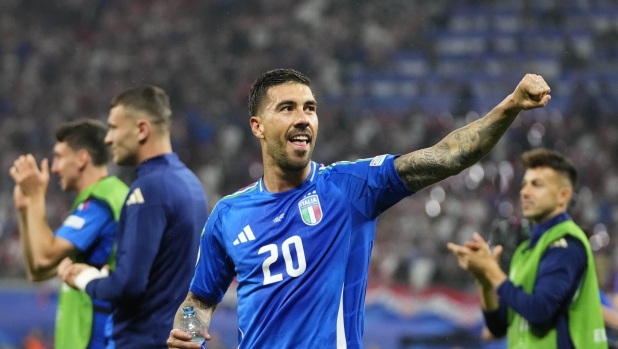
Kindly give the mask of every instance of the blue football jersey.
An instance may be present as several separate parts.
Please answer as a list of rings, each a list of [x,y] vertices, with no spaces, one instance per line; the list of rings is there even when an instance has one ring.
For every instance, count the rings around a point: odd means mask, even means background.
[[[201,251],[190,290],[199,296],[219,303],[236,275],[238,280],[239,348],[361,348],[364,323],[364,303],[368,270],[378,215],[411,193],[395,171],[393,155],[382,155],[371,159],[364,159],[353,162],[339,162],[326,167],[312,162],[310,175],[299,187],[280,193],[271,193],[266,190],[261,180],[219,201],[206,224],[201,240]]]
[[[70,241],[80,252],[79,256],[84,262],[99,268],[106,264],[109,256],[112,251],[114,242],[114,235],[117,226],[111,208],[104,201],[93,198],[90,199],[80,204],[70,216],[66,218],[62,225],[56,232],[56,236]]]

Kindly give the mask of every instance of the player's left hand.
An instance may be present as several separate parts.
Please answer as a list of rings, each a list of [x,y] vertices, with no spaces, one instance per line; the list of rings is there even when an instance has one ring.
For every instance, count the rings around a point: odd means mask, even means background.
[[[66,282],[65,279],[68,279],[73,265],[73,261],[68,257],[65,257],[59,264],[57,267],[57,273],[60,279]]]
[[[80,263],[74,263],[69,266],[64,270],[61,271],[59,266],[58,273],[65,282],[70,286],[74,288],[77,288],[75,284],[75,280],[80,273],[87,269],[91,268],[91,266],[86,264]]]
[[[475,278],[480,281],[487,281],[489,271],[497,266],[499,267],[497,262],[502,251],[502,246],[497,246],[492,253],[486,241],[478,233],[474,233],[473,237],[473,241],[466,242],[464,246],[462,246],[452,243],[447,243],[447,248],[452,251],[457,258],[459,264],[462,269],[467,270],[472,273]]]
[[[550,94],[551,90],[545,81],[542,76],[534,74],[526,74],[515,90],[511,95],[518,109],[526,110],[543,107],[551,100]]]
[[[44,196],[50,179],[48,159],[43,159],[41,162],[41,170],[37,165],[33,155],[29,154],[24,156],[23,155],[18,158],[10,169],[9,173],[26,197]]]

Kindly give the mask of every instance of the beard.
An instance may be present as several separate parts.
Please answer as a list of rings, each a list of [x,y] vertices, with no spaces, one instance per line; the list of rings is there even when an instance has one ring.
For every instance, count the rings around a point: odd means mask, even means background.
[[[535,224],[537,224],[545,220],[555,209],[555,207],[546,207],[548,208],[538,209],[534,212],[526,214],[526,213],[523,214],[524,218],[525,218],[531,221]]]
[[[138,165],[137,161],[137,154],[133,153],[129,151],[124,151],[126,152],[122,153],[113,154],[112,158],[113,158],[114,163],[120,166],[134,166]]]
[[[277,166],[287,171],[292,172],[297,172],[303,170],[310,163],[313,149],[313,143],[308,151],[294,151],[298,158],[299,159],[294,159],[290,157],[286,151],[286,146],[277,144],[267,144],[267,152],[272,158]]]

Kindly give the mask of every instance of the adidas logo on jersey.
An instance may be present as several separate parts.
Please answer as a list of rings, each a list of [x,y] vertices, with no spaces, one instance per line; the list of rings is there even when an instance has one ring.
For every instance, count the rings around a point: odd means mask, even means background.
[[[145,202],[142,194],[140,188],[136,188],[129,196],[126,202],[126,206],[128,206],[134,204],[141,204]]]
[[[550,244],[549,248],[564,248],[568,247],[568,244],[565,238],[561,238],[561,239],[555,241]]]
[[[234,239],[233,245],[237,245],[241,243],[244,243],[248,241],[252,241],[256,239],[249,225],[247,225],[239,235],[238,233],[238,237],[235,241]]]

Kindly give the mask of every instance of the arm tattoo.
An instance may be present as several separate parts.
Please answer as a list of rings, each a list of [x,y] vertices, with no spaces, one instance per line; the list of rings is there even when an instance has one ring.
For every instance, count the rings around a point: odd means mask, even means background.
[[[476,163],[491,150],[508,128],[517,115],[500,112],[495,109],[484,117],[478,120],[452,132],[434,146],[413,152],[400,157],[395,160],[395,166],[398,173],[408,188],[413,191],[417,191],[458,173]]]
[[[182,308],[189,305],[193,306],[196,312],[196,316],[204,325],[206,329],[208,329],[213,315],[216,309],[218,304],[199,297],[191,292],[189,294],[185,300],[181,305],[176,313],[174,320],[174,328],[178,328],[183,317],[182,314]]]

